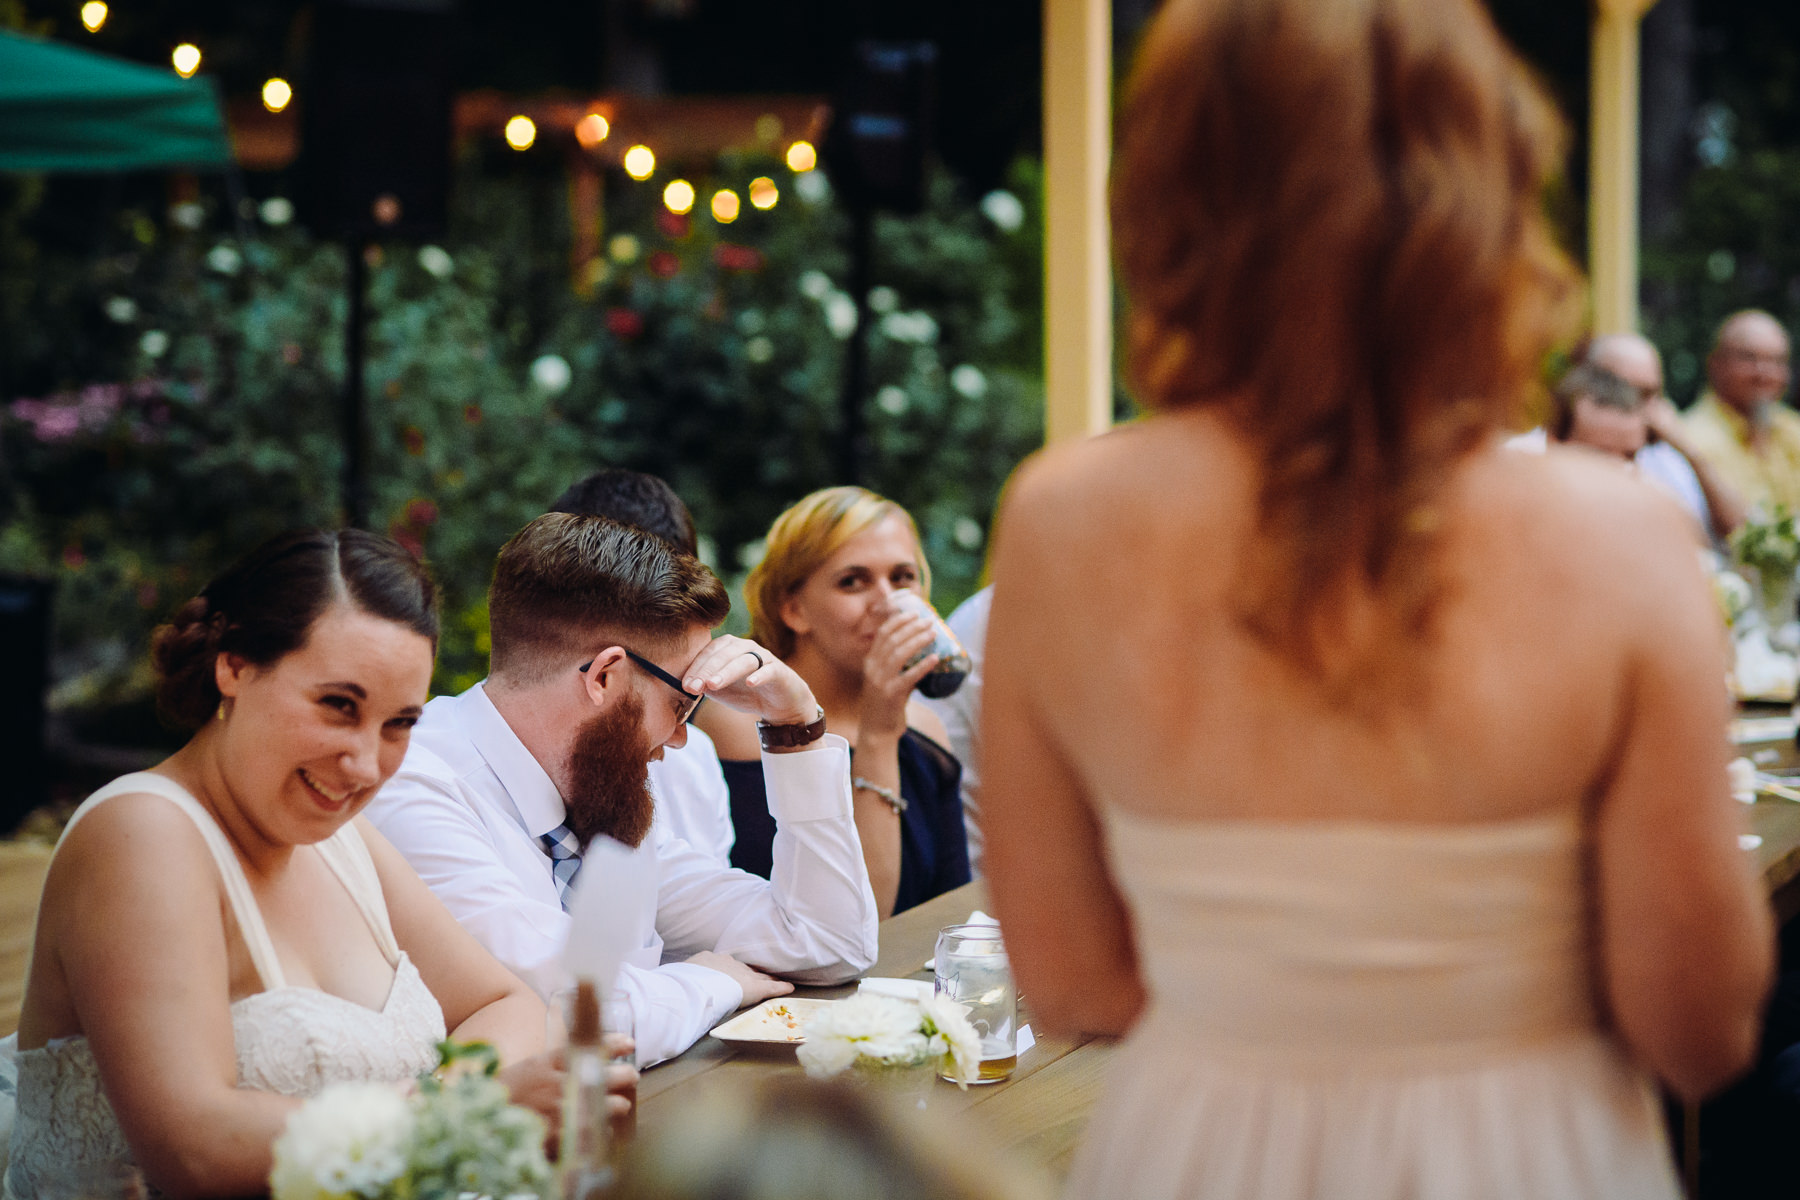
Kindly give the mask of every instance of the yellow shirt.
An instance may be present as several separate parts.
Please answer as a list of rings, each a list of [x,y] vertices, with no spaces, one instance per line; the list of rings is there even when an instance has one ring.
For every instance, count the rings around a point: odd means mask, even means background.
[[[1748,422],[1708,389],[1682,419],[1695,449],[1732,485],[1738,489],[1750,505],[1767,517],[1773,514],[1774,505],[1782,505],[1790,513],[1800,516],[1800,414],[1782,405],[1774,405],[1761,448],[1751,449]]]

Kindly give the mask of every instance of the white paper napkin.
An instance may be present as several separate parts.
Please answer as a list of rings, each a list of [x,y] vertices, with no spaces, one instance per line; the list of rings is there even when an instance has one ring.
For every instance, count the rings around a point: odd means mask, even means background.
[[[860,980],[858,991],[921,1003],[934,995],[934,981],[878,977],[871,977]]]
[[[653,853],[634,851],[607,837],[597,835],[588,846],[568,904],[570,920],[563,955],[564,964],[572,978],[592,980],[603,997],[611,992],[618,970],[628,955],[642,945],[643,931],[653,926],[658,882],[658,868]]]

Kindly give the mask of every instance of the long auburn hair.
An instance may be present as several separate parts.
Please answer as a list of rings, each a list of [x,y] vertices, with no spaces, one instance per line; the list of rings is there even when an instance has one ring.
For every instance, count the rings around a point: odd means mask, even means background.
[[[1546,351],[1571,327],[1579,278],[1546,227],[1542,192],[1563,151],[1563,130],[1554,110],[1474,0],[1168,0],[1144,37],[1122,106],[1111,191],[1114,245],[1129,306],[1129,374],[1149,408],[1213,405],[1225,411],[1260,460],[1259,530],[1236,599],[1249,629],[1284,657],[1319,676],[1357,675],[1426,632],[1441,588],[1431,553],[1440,519],[1433,502],[1455,464],[1516,413]],[[1346,660],[1335,600],[1360,587],[1380,598],[1387,628]]]

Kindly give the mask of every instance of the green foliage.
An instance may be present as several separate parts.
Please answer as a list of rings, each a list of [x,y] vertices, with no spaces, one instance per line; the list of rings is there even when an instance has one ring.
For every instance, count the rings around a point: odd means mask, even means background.
[[[846,222],[821,174],[798,180],[769,160],[720,162],[700,195],[768,173],[784,190],[778,206],[723,227],[704,215],[677,222],[660,210],[661,182],[619,186],[609,206],[606,251],[576,290],[569,279],[566,213],[539,183],[465,175],[447,248],[388,245],[368,251],[367,429],[374,522],[429,557],[443,585],[445,620],[436,687],[457,690],[486,670],[485,586],[497,547],[578,477],[610,464],[664,475],[692,506],[707,554],[730,582],[749,566],[774,515],[807,492],[832,483],[845,339]],[[95,256],[51,255],[29,236],[42,189],[22,185],[0,213],[0,249],[12,362],[56,370],[53,392],[11,399],[0,416],[0,568],[56,577],[57,704],[83,709],[145,695],[149,628],[229,560],[283,527],[338,521],[346,251],[312,239],[267,203],[251,237],[201,205],[117,213],[119,252]],[[924,215],[876,221],[868,483],[908,506],[919,520],[945,608],[977,586],[990,514],[1007,473],[1041,437],[1039,182],[1028,163],[987,216],[940,178]]]
[[[1665,353],[1670,393],[1686,403],[1704,384],[1704,362],[1719,324],[1731,313],[1750,306],[1767,309],[1790,330],[1800,330],[1800,233],[1789,216],[1800,204],[1800,147],[1760,148],[1722,156],[1722,161],[1696,170],[1686,185],[1678,225],[1670,236],[1645,246],[1643,257],[1646,332]]]

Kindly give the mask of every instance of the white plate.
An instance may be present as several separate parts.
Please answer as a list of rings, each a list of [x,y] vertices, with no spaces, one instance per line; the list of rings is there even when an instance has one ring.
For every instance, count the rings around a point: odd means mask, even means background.
[[[711,1034],[722,1041],[768,1045],[797,1045],[804,1041],[804,1030],[806,1021],[836,1001],[785,996],[773,998],[731,1018],[712,1029]]]

